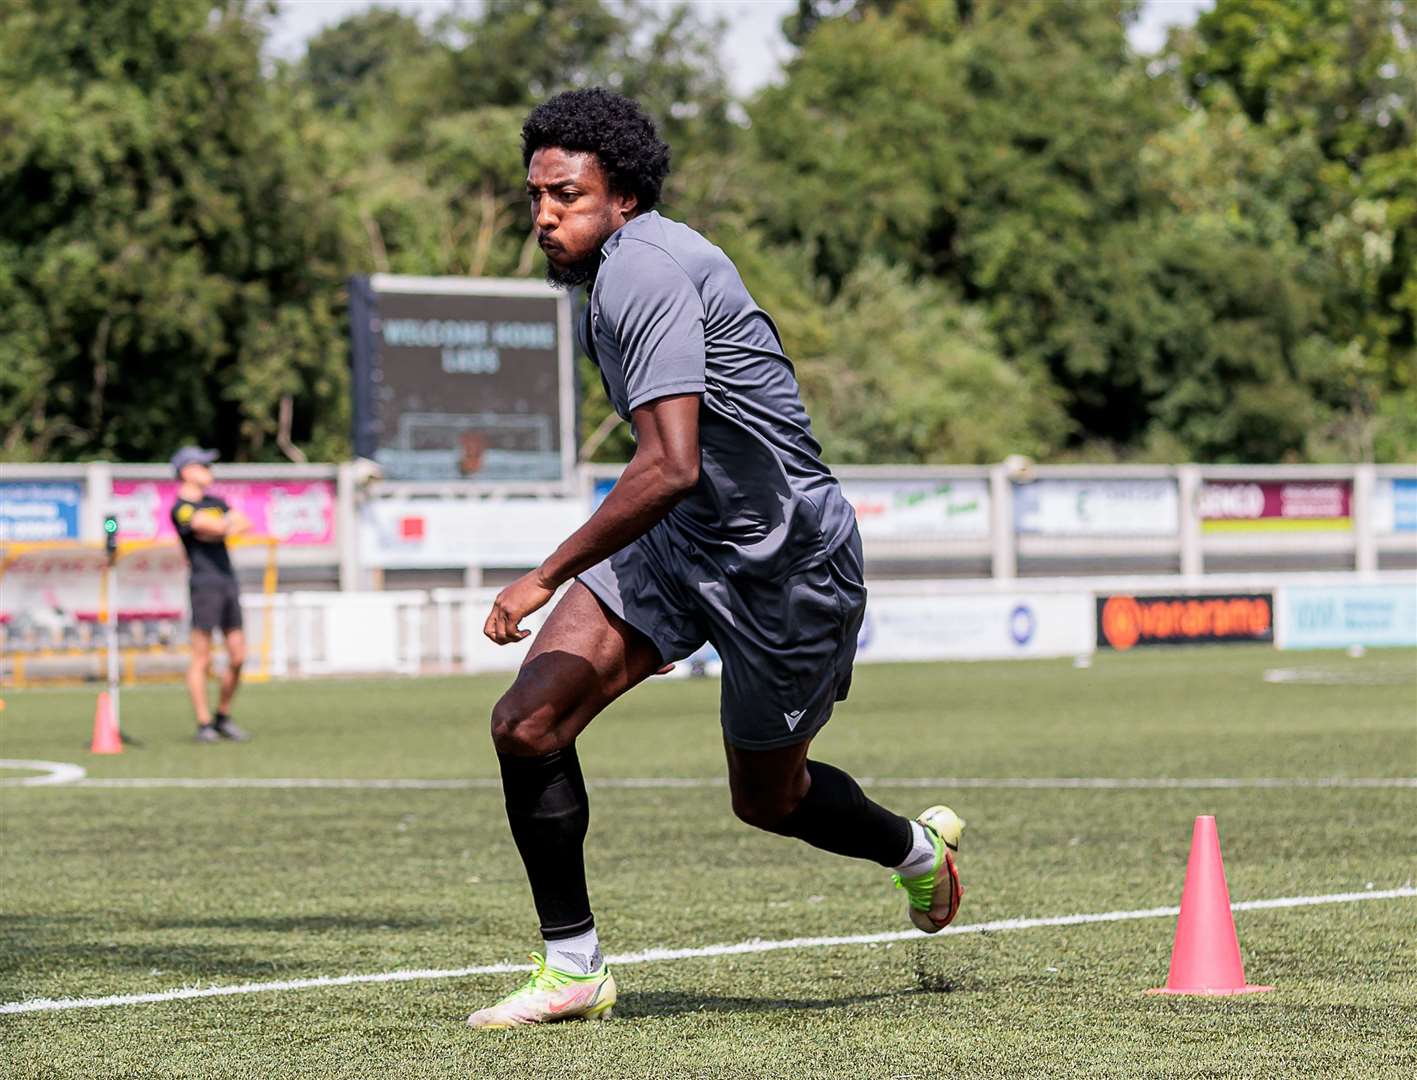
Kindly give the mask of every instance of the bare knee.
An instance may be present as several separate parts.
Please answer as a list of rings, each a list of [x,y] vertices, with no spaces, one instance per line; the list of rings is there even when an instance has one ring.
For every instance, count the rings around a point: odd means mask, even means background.
[[[224,642],[226,650],[228,665],[235,672],[239,672],[246,658],[247,648],[244,632],[239,629],[234,629],[224,634]]]
[[[524,699],[512,692],[507,692],[494,706],[491,717],[491,732],[494,745],[499,753],[517,756],[540,756],[561,748],[559,729],[554,712],[548,705],[535,706],[527,704]]]

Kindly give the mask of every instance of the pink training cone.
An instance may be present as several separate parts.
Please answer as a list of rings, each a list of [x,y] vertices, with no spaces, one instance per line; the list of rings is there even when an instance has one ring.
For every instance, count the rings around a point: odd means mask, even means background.
[[[1264,992],[1275,988],[1246,984],[1221,855],[1215,818],[1208,815],[1196,817],[1168,979],[1165,987],[1146,991],[1152,994],[1224,996]]]
[[[97,754],[117,754],[122,752],[123,748],[120,734],[116,723],[109,693],[105,691],[99,694],[95,714],[92,740],[90,746],[90,752]]]

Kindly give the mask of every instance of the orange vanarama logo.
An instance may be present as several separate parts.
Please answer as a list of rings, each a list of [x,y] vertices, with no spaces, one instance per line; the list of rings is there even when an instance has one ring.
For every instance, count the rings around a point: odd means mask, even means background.
[[[1104,637],[1107,643],[1120,650],[1130,649],[1136,644],[1141,634],[1141,607],[1135,598],[1130,596],[1114,596],[1107,599],[1102,609],[1102,628]]]
[[[1270,596],[1263,594],[1203,597],[1153,597],[1139,598],[1129,595],[1110,596],[1100,603],[1099,630],[1102,642],[1122,652],[1140,644],[1162,644],[1270,640],[1272,633],[1272,606]]]

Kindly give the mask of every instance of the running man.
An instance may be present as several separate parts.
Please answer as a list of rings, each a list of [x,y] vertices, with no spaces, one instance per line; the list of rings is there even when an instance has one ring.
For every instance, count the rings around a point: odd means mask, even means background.
[[[520,620],[549,602],[560,585],[576,579],[536,637],[513,684],[493,709],[492,726],[511,829],[528,875],[546,949],[528,983],[467,1020],[474,1027],[495,1028],[609,1014],[617,991],[602,957],[587,892],[583,851],[590,810],[574,741],[591,720],[622,693],[711,640],[723,659],[721,712],[733,811],[751,826],[894,869],[914,924],[933,933],[955,918],[962,893],[953,860],[961,824],[949,808],[933,807],[913,822],[870,801],[848,773],[808,757],[810,742],[847,694],[866,599],[861,544],[852,509],[823,462],[775,325],[748,294],[732,261],[697,232],[654,211],[669,164],[669,150],[637,103],[599,88],[560,94],[531,112],[522,131],[531,213],[553,285],[588,288],[588,302],[577,332],[618,414],[631,422],[637,445],[630,464],[597,511],[541,565],[500,592],[484,625],[488,638],[502,645],[524,639]]]
[[[242,513],[232,510],[223,499],[208,492],[214,478],[209,466],[218,456],[216,452],[188,446],[178,451],[170,461],[181,484],[170,517],[185,549],[190,569],[191,626],[190,657],[186,681],[197,719],[196,742],[213,743],[221,740],[244,741],[249,735],[231,720],[230,711],[240,680],[246,650],[238,583],[225,542],[250,526]],[[221,679],[218,707],[214,718],[209,709],[207,683],[210,668],[213,631],[222,631],[229,664]]]

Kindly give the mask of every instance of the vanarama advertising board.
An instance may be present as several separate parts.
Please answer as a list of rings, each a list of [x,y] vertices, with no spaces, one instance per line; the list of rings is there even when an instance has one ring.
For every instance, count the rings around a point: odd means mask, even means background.
[[[1273,598],[1269,592],[1199,596],[1162,595],[1142,596],[1119,594],[1096,597],[1097,646],[1123,651],[1142,646],[1274,641]]]

